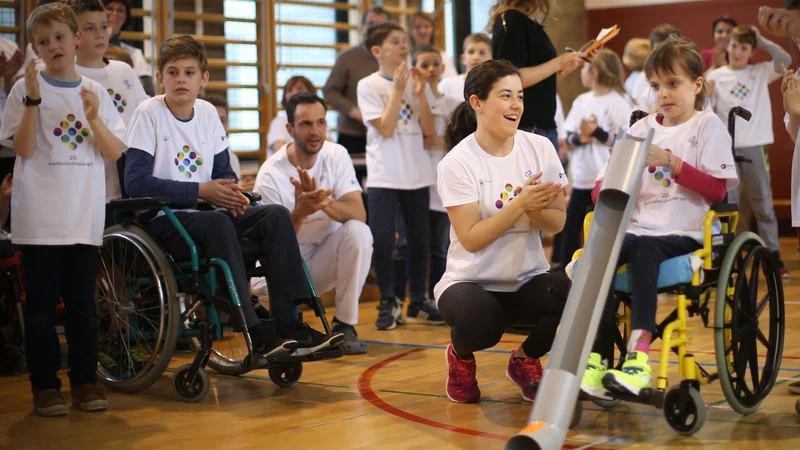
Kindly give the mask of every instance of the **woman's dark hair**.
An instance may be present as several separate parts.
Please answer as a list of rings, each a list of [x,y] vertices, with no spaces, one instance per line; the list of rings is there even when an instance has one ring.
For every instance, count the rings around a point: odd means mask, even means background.
[[[716,30],[716,26],[720,23],[726,23],[730,25],[732,27],[736,27],[738,24],[735,19],[728,15],[723,15],[718,17],[714,20],[714,21],[712,25],[712,35]]]
[[[465,138],[477,130],[477,119],[469,100],[474,94],[479,100],[486,100],[495,84],[503,78],[513,75],[520,76],[520,72],[515,66],[504,60],[489,60],[473,68],[468,74],[465,80],[464,95],[465,100],[456,108],[448,118],[445,133],[445,141],[448,151],[454,147]]]

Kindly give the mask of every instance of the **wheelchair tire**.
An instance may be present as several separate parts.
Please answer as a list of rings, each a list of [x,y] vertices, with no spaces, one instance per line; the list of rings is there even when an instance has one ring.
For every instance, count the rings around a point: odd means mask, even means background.
[[[173,378],[173,389],[181,398],[187,402],[197,402],[203,399],[208,393],[210,386],[210,380],[206,371],[202,368],[198,369],[196,376],[192,381],[187,378],[193,364],[186,364],[179,367],[176,371]]]
[[[693,387],[688,388],[689,397],[685,405],[680,406],[681,386],[676,386],[668,390],[664,398],[664,406],[663,410],[666,419],[671,428],[680,434],[687,436],[692,435],[701,429],[706,419],[706,408],[700,393]]]
[[[134,225],[126,227],[116,225],[105,230],[97,286],[97,304],[99,323],[99,338],[98,379],[111,389],[122,393],[137,393],[152,385],[165,371],[175,350],[180,325],[180,310],[176,296],[177,286],[171,262],[153,239],[141,228]],[[135,333],[129,332],[135,328]]]
[[[591,398],[590,401],[595,405],[604,409],[610,409],[615,407],[621,403],[621,399],[616,399],[608,400],[596,398]]]
[[[581,401],[577,401],[572,415],[570,424],[569,429],[575,429],[579,425],[582,417],[583,409],[583,405]]]
[[[783,285],[776,261],[757,235],[747,232],[736,237],[726,253],[721,267],[717,286],[714,324],[715,332],[715,353],[720,384],[726,399],[733,410],[743,415],[754,413],[774,386],[781,363],[784,340],[785,322]],[[766,282],[766,291],[764,296],[759,292],[758,285]],[[759,322],[768,325],[766,336],[759,327]],[[764,312],[768,312],[768,318],[760,317]],[[759,342],[764,348],[759,351]]]
[[[800,414],[800,401],[797,401],[795,405],[795,410],[797,414]]]
[[[270,378],[276,386],[285,387],[290,387],[296,384],[299,380],[302,374],[303,368],[302,362],[292,362],[290,363],[284,363],[270,367],[268,371]]]

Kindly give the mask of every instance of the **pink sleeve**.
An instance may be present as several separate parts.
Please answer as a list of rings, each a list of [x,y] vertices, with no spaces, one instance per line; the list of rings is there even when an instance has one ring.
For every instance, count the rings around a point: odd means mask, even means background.
[[[684,161],[680,169],[680,174],[674,178],[677,183],[701,195],[709,204],[720,204],[725,198],[727,190],[726,180],[716,178],[697,169]]]
[[[596,204],[599,194],[602,183],[602,180],[597,180],[595,186],[592,191],[592,200],[594,204]]]

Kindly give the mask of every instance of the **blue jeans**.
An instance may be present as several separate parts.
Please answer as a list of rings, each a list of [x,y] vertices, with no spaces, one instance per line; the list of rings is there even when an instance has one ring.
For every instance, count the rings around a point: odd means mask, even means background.
[[[444,273],[446,268],[447,255],[450,243],[449,233],[450,225],[449,216],[445,213],[437,211],[429,211],[430,219],[430,261],[428,273],[428,286],[427,293],[429,299],[434,299],[433,292],[435,286],[439,281]],[[395,276],[394,287],[395,296],[404,300],[407,283],[408,263],[408,248],[406,244],[406,237],[405,226],[402,219],[398,219],[398,239],[393,253],[394,269]],[[422,299],[411,294],[411,304]]]
[[[410,267],[410,294],[412,299],[420,299],[424,298],[430,236],[429,210],[430,194],[429,187],[412,190],[405,190],[378,188],[368,188],[369,223],[373,236],[373,263],[382,300],[394,298],[394,267],[392,255],[395,245],[395,236],[398,215],[402,216],[406,226]]]

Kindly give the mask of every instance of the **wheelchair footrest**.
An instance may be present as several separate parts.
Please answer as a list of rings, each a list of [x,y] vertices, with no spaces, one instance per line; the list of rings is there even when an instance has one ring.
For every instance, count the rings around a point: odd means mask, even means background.
[[[638,403],[653,406],[660,409],[663,408],[665,392],[659,389],[644,389],[640,391],[639,395],[616,393],[613,394],[613,398],[627,402]]]
[[[331,359],[339,358],[343,356],[342,348],[336,347],[335,348],[331,348],[304,355],[289,355],[274,359],[269,361],[270,364],[279,364],[293,362],[307,362]]]

